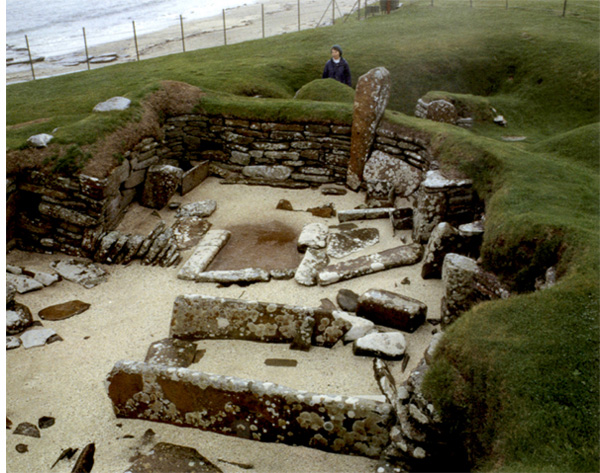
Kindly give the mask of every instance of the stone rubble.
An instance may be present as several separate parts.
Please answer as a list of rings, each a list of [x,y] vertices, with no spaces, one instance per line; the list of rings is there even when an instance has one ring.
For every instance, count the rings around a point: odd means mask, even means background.
[[[90,262],[73,259],[68,260],[51,262],[50,266],[63,278],[67,280],[81,285],[86,288],[92,288],[106,281],[108,273],[98,266]]]
[[[370,289],[359,297],[356,315],[370,320],[379,325],[388,327],[407,332],[413,332],[426,322],[427,306],[422,302],[406,296],[389,291],[374,289]]]

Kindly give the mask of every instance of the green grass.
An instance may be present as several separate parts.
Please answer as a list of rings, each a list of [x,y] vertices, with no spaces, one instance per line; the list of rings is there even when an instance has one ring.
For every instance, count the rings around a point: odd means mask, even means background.
[[[43,119],[47,121],[7,129],[7,148],[18,149],[31,134],[52,131],[63,146],[86,145],[127,122],[139,118],[142,100],[165,80],[183,81],[209,91],[198,106],[207,113],[221,113],[242,118],[351,122],[352,107],[348,97],[319,79],[331,45],[341,43],[352,70],[353,81],[373,67],[384,66],[392,73],[392,95],[385,119],[430,134],[432,152],[444,167],[458,168],[471,178],[486,207],[486,231],[482,252],[484,265],[498,274],[515,291],[511,299],[482,304],[465,314],[447,330],[424,386],[464,447],[475,471],[598,471],[599,395],[599,191],[599,2],[569,0],[565,19],[562,15],[563,0],[510,0],[506,11],[505,0],[472,0],[437,0],[414,0],[389,16],[379,16],[358,22],[353,18],[330,27],[219,48],[196,51],[6,87],[8,126]],[[505,128],[483,121],[470,130],[411,117],[418,98],[427,95],[452,97],[474,113],[482,113],[491,105],[509,121]],[[95,104],[116,95],[128,96],[134,104],[130,111],[97,116],[90,112]],[[557,267],[559,282],[553,288],[532,293],[533,283],[551,264]],[[501,141],[503,135],[522,135],[528,138],[518,144]],[[323,101],[334,94],[339,102]]]

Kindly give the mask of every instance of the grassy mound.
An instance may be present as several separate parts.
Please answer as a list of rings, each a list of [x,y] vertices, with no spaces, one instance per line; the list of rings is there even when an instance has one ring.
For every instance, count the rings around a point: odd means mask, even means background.
[[[139,130],[146,120],[153,95],[165,90],[164,80],[189,84],[204,91],[188,103],[210,113],[278,119],[334,120],[350,124],[352,108],[349,103],[318,101],[319,78],[331,44],[342,44],[355,80],[373,67],[384,66],[392,73],[392,93],[386,119],[431,135],[432,151],[443,167],[456,169],[469,176],[486,205],[486,230],[482,253],[485,266],[499,274],[516,292],[509,300],[482,304],[462,316],[447,331],[424,386],[464,446],[475,470],[496,471],[597,471],[599,454],[599,283],[598,206],[599,102],[600,79],[598,6],[574,1],[584,14],[559,17],[553,0],[536,0],[537,10],[529,10],[530,0],[511,0],[507,11],[502,1],[493,8],[469,8],[461,4],[417,2],[388,15],[357,22],[354,18],[335,26],[219,48],[189,52],[7,87],[7,148],[18,149],[31,134],[55,131],[56,148],[76,146],[93,155],[86,167],[95,160],[108,167],[117,158],[99,151],[108,138],[123,129]],[[435,90],[477,111],[492,106],[509,121],[506,128],[484,122],[468,130],[411,117],[417,100]],[[95,104],[120,94],[133,101],[131,110],[100,115],[90,113]],[[532,293],[534,280],[555,265],[560,280],[554,288]],[[160,123],[173,96],[165,92],[148,124]],[[523,143],[502,142],[502,135],[527,135]],[[291,100],[303,87],[312,100]]]
[[[309,100],[323,102],[332,102],[353,103],[354,99],[354,89],[333,79],[317,79],[301,87],[296,93],[294,98],[300,100]]]

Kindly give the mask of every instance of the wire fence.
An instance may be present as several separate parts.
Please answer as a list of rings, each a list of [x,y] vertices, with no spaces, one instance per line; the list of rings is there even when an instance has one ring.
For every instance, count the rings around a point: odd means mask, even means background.
[[[69,33],[65,39],[38,39],[24,34],[24,47],[14,47],[7,51],[6,83],[25,81],[96,68],[115,63],[135,61],[170,54],[242,42],[301,30],[326,26],[352,18],[363,20],[373,16],[393,13],[401,10],[402,5],[442,8],[492,8],[536,10],[550,12],[559,16],[576,16],[598,22],[600,3],[596,0],[410,0],[403,2],[396,0],[290,0],[283,5],[279,3],[256,4],[222,10],[221,15],[197,20],[187,19],[183,14],[157,29],[156,23],[151,25],[133,22],[111,27],[109,37],[106,30],[87,30],[82,26],[80,34]],[[46,56],[36,55],[36,51],[47,51]]]

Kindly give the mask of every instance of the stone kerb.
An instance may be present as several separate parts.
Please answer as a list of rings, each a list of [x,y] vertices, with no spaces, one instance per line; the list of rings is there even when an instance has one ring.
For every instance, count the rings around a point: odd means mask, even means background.
[[[361,455],[377,459],[389,442],[389,429],[394,419],[389,404],[353,397],[324,395],[293,390],[276,384],[199,372],[184,368],[176,368],[139,362],[118,361],[107,378],[107,389],[116,415],[125,418],[143,419],[170,423],[252,440],[300,445],[343,454]]]

